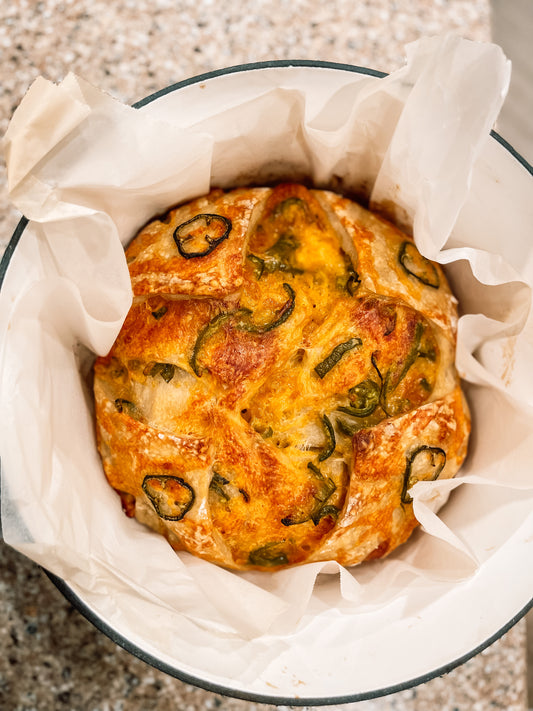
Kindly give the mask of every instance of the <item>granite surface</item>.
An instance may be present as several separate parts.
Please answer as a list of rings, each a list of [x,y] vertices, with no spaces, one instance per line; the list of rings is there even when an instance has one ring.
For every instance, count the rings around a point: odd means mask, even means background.
[[[58,82],[71,70],[129,104],[169,84],[216,68],[266,59],[318,59],[368,66],[388,73],[403,64],[403,45],[419,37],[451,30],[468,38],[485,41],[490,39],[489,0],[365,0],[332,0],[326,4],[317,0],[227,0],[222,4],[211,0],[118,0],[114,2],[63,0],[3,0],[0,4],[0,135],[31,82],[39,75]],[[228,698],[190,686],[157,671],[115,645],[74,610],[39,567],[0,542],[0,710],[5,711],[147,711],[161,709],[238,711],[269,708],[260,704]],[[482,711],[493,708],[521,711],[526,710],[526,628],[523,620],[485,651],[443,677],[394,695],[335,708],[375,711],[401,710]],[[0,164],[0,253],[7,243],[20,216],[7,199],[4,163]]]

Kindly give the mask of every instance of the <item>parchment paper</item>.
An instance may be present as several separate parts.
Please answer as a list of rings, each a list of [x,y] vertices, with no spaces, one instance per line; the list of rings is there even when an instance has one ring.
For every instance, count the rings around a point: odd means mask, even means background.
[[[139,110],[123,105],[71,73],[58,86],[37,78],[15,113],[3,141],[11,200],[30,221],[14,254],[0,294],[0,440],[2,467],[2,525],[5,541],[56,574],[113,618],[130,626],[134,637],[193,660],[201,653],[219,673],[251,678],[277,646],[263,647],[261,660],[246,653],[246,640],[281,639],[325,609],[336,608],[341,615],[361,615],[361,635],[375,610],[386,611],[392,621],[407,612],[399,603],[422,585],[437,596],[470,576],[517,531],[525,516],[517,502],[532,497],[533,383],[525,366],[501,374],[508,349],[515,363],[532,363],[533,326],[529,313],[533,269],[532,250],[526,234],[502,234],[498,243],[489,245],[481,231],[459,242],[453,228],[469,193],[473,170],[493,127],[509,84],[510,66],[499,48],[446,35],[408,45],[406,66],[384,79],[353,73],[319,92],[310,83],[298,87],[271,80],[250,89],[244,102],[240,92],[218,94],[214,109],[172,113],[172,103],[156,101]],[[332,562],[312,564],[272,574],[229,572],[186,554],[176,555],[164,540],[123,515],[118,498],[107,484],[95,446],[92,402],[85,375],[93,353],[106,354],[116,336],[132,300],[123,247],[146,221],[169,206],[207,192],[210,186],[227,186],[270,179],[297,179],[307,175],[316,185],[368,195],[370,201],[412,232],[423,254],[446,265],[461,306],[457,362],[474,416],[470,454],[461,474],[454,481],[420,482],[412,490],[415,512],[423,526],[406,545],[384,560],[347,570]],[[434,514],[454,488],[451,500],[438,516]],[[341,628],[327,632],[333,640]]]

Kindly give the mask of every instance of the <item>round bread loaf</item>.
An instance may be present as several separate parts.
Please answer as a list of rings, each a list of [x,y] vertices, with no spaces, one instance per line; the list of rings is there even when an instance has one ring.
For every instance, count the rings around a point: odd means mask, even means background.
[[[416,481],[454,477],[466,454],[470,420],[455,368],[456,304],[441,267],[421,256],[410,237],[356,203],[331,192],[286,183],[277,187],[216,190],[153,220],[135,237],[126,252],[135,299],[111,353],[96,361],[94,382],[98,444],[108,482],[121,495],[124,511],[165,536],[174,549],[183,550],[229,568],[271,570],[312,561],[335,560],[347,566],[386,555],[408,539],[416,524],[409,490]]]

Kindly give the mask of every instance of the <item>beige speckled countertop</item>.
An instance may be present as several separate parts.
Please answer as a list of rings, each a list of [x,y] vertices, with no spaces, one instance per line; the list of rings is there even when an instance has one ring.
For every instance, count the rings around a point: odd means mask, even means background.
[[[242,63],[272,59],[319,59],[365,66],[389,72],[403,64],[403,45],[421,36],[451,30],[471,39],[490,40],[489,0],[364,0],[332,0],[326,4],[317,0],[227,0],[222,4],[211,0],[117,0],[113,2],[65,0],[2,0],[0,7],[0,133],[4,133],[11,115],[32,81],[39,75],[58,82],[71,70],[125,102],[133,102],[165,86],[209,70]],[[238,711],[269,708],[263,705],[227,698],[187,685],[152,668],[116,646],[75,611],[38,567],[0,542],[0,710],[5,711],[147,711],[161,709]],[[443,677],[390,696],[335,708],[375,711],[398,710],[484,711],[493,708],[521,711],[526,709],[525,623],[521,622],[485,651]],[[4,163],[0,164],[0,252],[5,248],[20,216],[7,200]]]

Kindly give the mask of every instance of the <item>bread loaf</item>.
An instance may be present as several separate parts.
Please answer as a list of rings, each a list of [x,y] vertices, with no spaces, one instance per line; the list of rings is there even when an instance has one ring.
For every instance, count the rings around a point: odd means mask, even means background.
[[[99,450],[110,485],[120,494],[125,512],[166,537],[170,545],[231,569],[272,570],[313,561],[335,560],[348,567],[387,554],[406,541],[417,524],[409,491],[415,481],[454,477],[466,454],[470,424],[468,410],[454,365],[457,306],[441,267],[421,256],[409,235],[344,196],[287,183],[276,187],[217,190],[154,219],[133,239],[126,252],[134,297],[132,307],[110,353],[96,361],[94,386]]]

